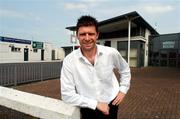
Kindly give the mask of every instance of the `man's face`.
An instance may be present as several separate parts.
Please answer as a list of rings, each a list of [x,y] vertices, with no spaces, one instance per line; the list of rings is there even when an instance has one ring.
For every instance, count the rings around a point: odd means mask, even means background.
[[[98,38],[98,33],[96,31],[95,26],[83,26],[78,29],[77,37],[79,40],[79,42],[81,46],[82,51],[89,51],[93,50],[96,46],[96,41]]]

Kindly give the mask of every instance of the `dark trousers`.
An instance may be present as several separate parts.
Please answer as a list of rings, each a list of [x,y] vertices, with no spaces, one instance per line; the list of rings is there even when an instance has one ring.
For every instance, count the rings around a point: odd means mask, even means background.
[[[82,108],[80,109],[81,115],[81,119],[117,119],[118,107],[119,106],[112,105],[110,102],[109,107],[110,107],[109,114],[110,115],[105,115],[100,111],[98,109],[94,110],[87,108]]]

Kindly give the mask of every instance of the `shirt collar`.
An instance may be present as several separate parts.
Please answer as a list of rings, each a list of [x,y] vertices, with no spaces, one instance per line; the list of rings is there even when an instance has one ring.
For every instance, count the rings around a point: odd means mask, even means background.
[[[97,48],[97,52],[96,55],[99,56],[103,54],[103,50],[101,46],[96,44]],[[85,58],[82,53],[81,49],[79,47],[78,52],[78,56],[81,60],[81,58],[84,59]]]
[[[103,53],[104,49],[103,51],[102,46],[98,45],[97,46],[97,54],[98,56],[103,54]]]

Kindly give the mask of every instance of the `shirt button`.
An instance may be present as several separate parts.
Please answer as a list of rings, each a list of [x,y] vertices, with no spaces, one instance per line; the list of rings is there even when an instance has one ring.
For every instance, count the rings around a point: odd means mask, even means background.
[[[99,90],[98,92],[97,90],[97,95],[101,95]]]
[[[93,72],[93,67],[90,67],[90,71]]]

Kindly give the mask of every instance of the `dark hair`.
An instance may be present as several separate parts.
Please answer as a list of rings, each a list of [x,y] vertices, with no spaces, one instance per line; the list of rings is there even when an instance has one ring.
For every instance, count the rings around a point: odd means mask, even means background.
[[[98,22],[94,17],[87,15],[83,16],[82,16],[78,19],[76,27],[76,32],[78,33],[79,28],[82,26],[95,26],[96,32],[98,32]]]

